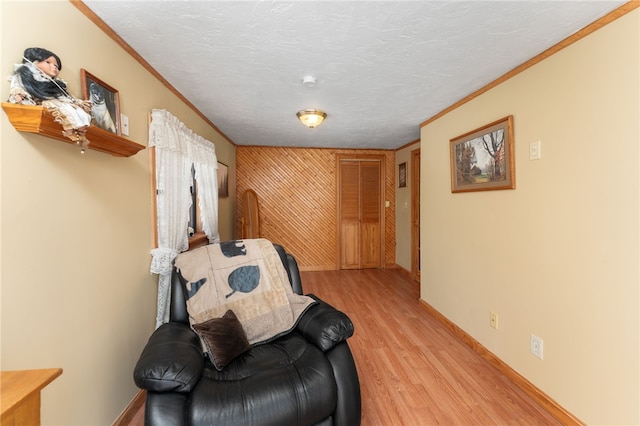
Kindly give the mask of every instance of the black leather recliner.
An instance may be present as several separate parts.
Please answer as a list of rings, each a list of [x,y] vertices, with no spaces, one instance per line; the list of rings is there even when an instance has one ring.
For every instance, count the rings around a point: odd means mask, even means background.
[[[353,324],[347,316],[313,295],[308,295],[319,301],[305,312],[291,332],[269,343],[255,346],[235,359],[221,371],[217,370],[203,353],[199,338],[190,327],[181,278],[174,268],[171,288],[170,321],[154,331],[143,351],[134,370],[134,379],[137,386],[146,391],[145,425],[234,425],[238,426],[261,425],[291,426],[298,425],[333,425],[348,426],[359,425],[361,420],[361,399],[359,381],[354,361],[346,339],[353,334]],[[274,244],[285,266],[294,292],[302,295],[302,285],[296,260],[280,246]]]

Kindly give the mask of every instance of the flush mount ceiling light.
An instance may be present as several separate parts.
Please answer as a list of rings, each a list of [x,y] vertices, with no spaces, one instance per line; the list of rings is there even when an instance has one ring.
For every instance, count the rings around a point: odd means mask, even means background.
[[[327,114],[319,110],[313,109],[307,109],[298,111],[297,116],[302,123],[309,128],[313,128],[318,126],[327,118]]]

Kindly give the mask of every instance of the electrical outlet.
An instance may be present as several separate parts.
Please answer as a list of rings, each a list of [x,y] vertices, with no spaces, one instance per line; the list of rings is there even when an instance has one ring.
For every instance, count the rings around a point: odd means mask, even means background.
[[[531,336],[530,343],[530,352],[535,356],[542,360],[543,358],[543,340],[540,338],[532,334]]]
[[[490,324],[492,328],[498,329],[498,317],[497,313],[493,312],[490,312]]]
[[[529,155],[529,159],[532,160],[537,160],[541,159],[541,141],[537,141],[535,142],[531,142],[530,144]]]

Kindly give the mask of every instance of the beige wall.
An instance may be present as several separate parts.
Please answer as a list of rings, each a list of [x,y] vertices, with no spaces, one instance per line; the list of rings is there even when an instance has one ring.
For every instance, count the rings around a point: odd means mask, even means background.
[[[1,116],[0,174],[1,192],[1,366],[3,370],[61,367],[65,373],[43,391],[43,425],[106,425],[112,423],[137,392],[132,377],[133,366],[154,326],[157,277],[149,273],[151,242],[151,201],[148,149],[128,158],[118,158],[90,150],[83,156],[75,146],[36,135],[16,132],[2,111]],[[56,52],[64,62],[61,77],[66,79],[73,94],[80,96],[79,68],[84,68],[120,91],[121,111],[129,116],[132,140],[147,146],[148,112],[155,107],[169,110],[195,132],[215,143],[219,160],[230,166],[231,183],[230,192],[234,193],[235,148],[221,137],[70,3],[62,1],[31,2],[1,1],[1,41],[2,99],[8,99],[8,79],[26,47],[39,46]],[[226,239],[233,237],[234,197],[220,201],[221,236]]]
[[[587,424],[640,424],[639,227],[640,10],[635,10],[423,128],[421,133],[422,263],[421,297],[552,398]],[[451,194],[449,175],[449,139],[512,113],[514,117],[517,190]],[[544,360],[539,360],[529,353],[530,333],[544,339]],[[528,161],[528,143],[540,140],[542,144],[542,160]],[[499,314],[499,330],[489,327],[490,310]]]
[[[420,148],[420,144],[416,143],[405,147],[396,151],[395,183],[396,189],[396,197],[395,201],[396,209],[396,264],[407,271],[411,272],[411,190],[412,185],[411,178],[411,152]],[[407,186],[403,188],[398,188],[398,167],[402,162],[406,163]]]

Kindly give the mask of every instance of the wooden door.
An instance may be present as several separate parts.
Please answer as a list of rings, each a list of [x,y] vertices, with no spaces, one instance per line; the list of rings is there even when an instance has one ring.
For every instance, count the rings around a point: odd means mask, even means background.
[[[360,257],[360,268],[377,268],[381,266],[381,204],[380,161],[365,161],[360,163],[360,177],[361,211],[360,217],[361,225],[360,246],[361,244]]]
[[[382,165],[380,160],[340,159],[338,170],[338,217],[339,265],[340,269],[381,268],[382,256],[382,238],[383,222],[382,199]]]
[[[358,161],[345,161],[339,162],[339,240],[341,241],[340,248],[340,269],[358,269],[360,264],[360,166]]]

